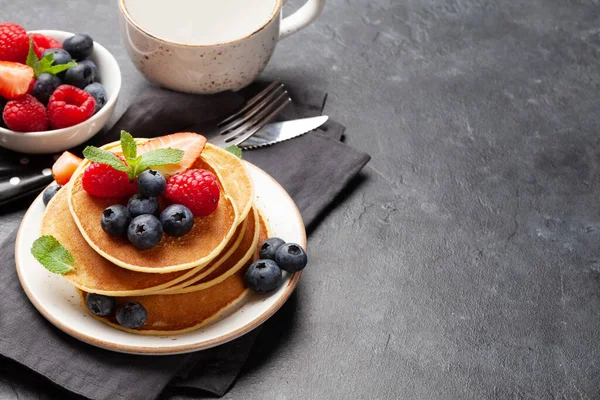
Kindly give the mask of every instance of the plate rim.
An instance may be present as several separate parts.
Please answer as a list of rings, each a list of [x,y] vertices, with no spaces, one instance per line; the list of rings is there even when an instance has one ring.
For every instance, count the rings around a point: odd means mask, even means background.
[[[21,286],[29,300],[42,316],[62,331],[78,340],[107,350],[130,354],[143,355],[170,355],[181,354],[204,350],[224,344],[248,333],[261,325],[277,312],[290,297],[298,283],[303,271],[299,271],[293,274],[284,291],[274,303],[256,318],[240,327],[216,338],[195,343],[168,347],[156,346],[138,346],[123,344],[117,344],[93,337],[73,329],[58,320],[41,304],[35,298],[29,287],[25,284],[21,271],[19,256],[21,243],[20,237],[23,232],[25,219],[32,210],[31,205],[24,215],[18,229],[15,242],[15,267]],[[247,161],[242,160],[244,164],[264,175],[287,196],[293,205],[302,229],[301,244],[306,250],[307,245],[306,230],[302,217],[295,203],[287,191],[272,177],[262,169]],[[43,195],[43,190],[34,200],[32,204],[38,201]]]

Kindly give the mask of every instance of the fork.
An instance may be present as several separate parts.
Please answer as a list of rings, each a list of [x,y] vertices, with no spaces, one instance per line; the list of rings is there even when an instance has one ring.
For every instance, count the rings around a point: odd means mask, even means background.
[[[211,138],[207,141],[215,146],[226,147],[239,144],[243,142],[258,131],[269,122],[273,120],[278,113],[291,103],[291,99],[283,84],[277,80],[269,85],[263,90],[252,98],[237,112],[218,123],[215,129],[205,136]]]

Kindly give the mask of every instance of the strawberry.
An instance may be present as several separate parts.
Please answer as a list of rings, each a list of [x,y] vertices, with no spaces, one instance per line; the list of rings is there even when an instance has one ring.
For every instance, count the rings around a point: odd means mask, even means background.
[[[170,147],[176,149],[184,150],[184,155],[179,163],[175,165],[170,165],[158,166],[154,168],[166,176],[172,176],[178,173],[183,172],[192,166],[201,153],[206,143],[206,138],[199,134],[188,132],[180,132],[156,138],[149,141],[137,148],[137,154],[140,155],[151,150]]]
[[[31,82],[34,78],[34,72],[32,68],[26,65],[14,62],[0,61],[0,96],[9,99],[15,99],[22,96],[28,92]]]
[[[92,162],[85,170],[82,177],[82,185],[84,190],[89,194],[96,197],[129,197],[137,192],[135,181],[130,181],[126,172],[119,171],[106,164]]]
[[[72,175],[82,161],[82,159],[67,151],[66,151],[57,159],[52,167],[52,171],[55,181],[60,185],[64,185],[69,182]]]
[[[4,23],[0,25],[0,61],[7,61],[23,63],[23,65],[26,61],[29,49],[29,37],[24,28],[14,23]]]
[[[38,58],[40,58],[43,52],[49,49],[58,48],[62,48],[61,44],[53,38],[38,33],[34,33],[30,35],[33,39],[35,46],[35,52]]]
[[[210,214],[216,210],[220,197],[220,188],[215,175],[206,170],[200,169],[190,169],[184,173],[175,175],[168,180],[165,195],[167,199],[176,204],[180,204],[188,207],[195,217],[206,216]]]

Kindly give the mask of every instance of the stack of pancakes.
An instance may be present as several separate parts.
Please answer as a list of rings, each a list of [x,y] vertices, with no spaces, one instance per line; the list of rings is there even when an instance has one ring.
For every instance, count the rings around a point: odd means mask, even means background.
[[[127,199],[107,199],[90,196],[82,189],[81,176],[89,162],[84,160],[72,177],[68,185],[59,191],[48,204],[42,223],[42,235],[52,235],[74,255],[76,269],[62,276],[78,289],[84,300],[87,293],[95,293],[115,297],[117,305],[132,301],[142,304],[148,313],[148,320],[138,329],[129,329],[119,325],[112,314],[104,318],[89,313],[101,321],[118,329],[139,334],[156,335],[178,334],[194,330],[216,319],[241,300],[247,292],[243,278],[247,266],[257,258],[258,245],[269,236],[268,226],[254,203],[254,190],[252,180],[242,162],[234,154],[208,144],[191,168],[207,169],[217,176],[221,189],[220,199],[217,209],[210,216],[196,218],[192,231],[183,237],[170,237],[165,235],[157,246],[148,250],[138,250],[124,238],[109,237],[101,228],[101,214],[106,207],[117,203],[126,204]],[[117,152],[121,149],[117,142],[103,148]]]

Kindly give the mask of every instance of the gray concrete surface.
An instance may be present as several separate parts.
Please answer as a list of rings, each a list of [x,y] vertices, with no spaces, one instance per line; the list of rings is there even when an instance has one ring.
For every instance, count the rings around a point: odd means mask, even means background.
[[[226,399],[600,399],[600,117],[598,95],[600,80],[600,3],[596,0],[330,0],[320,21],[306,30],[280,43],[264,76],[297,82],[329,92],[326,113],[347,126],[347,143],[370,153],[373,157],[360,182],[310,236],[311,267],[306,272],[294,297],[268,325],[249,363]],[[52,28],[88,32],[117,56],[125,77],[119,115],[143,82],[121,48],[115,1],[1,0],[0,20],[15,20],[30,29]],[[64,398],[49,385],[0,375],[0,398]],[[14,209],[0,217],[0,225],[18,219],[23,211]],[[180,394],[166,393],[163,398],[188,398]]]

